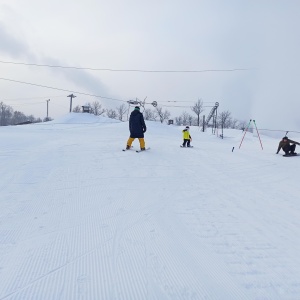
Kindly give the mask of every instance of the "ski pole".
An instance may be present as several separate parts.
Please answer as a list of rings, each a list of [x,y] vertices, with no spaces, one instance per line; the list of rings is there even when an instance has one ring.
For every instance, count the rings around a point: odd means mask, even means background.
[[[262,144],[258,130],[256,124],[255,120],[253,120],[253,122],[255,125],[256,130],[259,138],[262,150],[263,150],[263,148]]]
[[[241,141],[239,148],[239,150],[241,146],[244,138],[246,134],[252,120],[250,118],[250,120],[247,127],[246,126],[245,132]]]

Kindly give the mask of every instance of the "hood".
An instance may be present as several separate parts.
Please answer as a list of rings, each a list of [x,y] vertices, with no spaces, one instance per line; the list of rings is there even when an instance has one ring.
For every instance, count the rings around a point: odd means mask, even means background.
[[[136,115],[140,114],[140,111],[136,110],[132,111],[131,115],[135,116]]]

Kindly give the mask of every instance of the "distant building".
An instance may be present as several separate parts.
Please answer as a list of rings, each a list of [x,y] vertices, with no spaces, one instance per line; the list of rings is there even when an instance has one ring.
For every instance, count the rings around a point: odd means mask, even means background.
[[[82,108],[82,112],[85,113],[90,113],[91,107],[88,105],[83,105]]]

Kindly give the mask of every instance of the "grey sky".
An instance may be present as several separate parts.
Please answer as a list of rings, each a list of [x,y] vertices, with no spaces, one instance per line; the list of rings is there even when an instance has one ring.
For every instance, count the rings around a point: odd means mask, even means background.
[[[147,96],[149,102],[156,101],[162,105],[176,105],[191,106],[199,97],[205,102],[220,102],[220,110],[229,110],[236,119],[255,119],[260,127],[268,128],[298,130],[300,125],[297,114],[300,94],[298,86],[300,61],[299,56],[300,1],[259,0],[251,1],[192,0],[188,1],[164,0],[145,1],[131,0],[124,1],[118,0],[103,1],[91,0],[82,1],[56,0],[49,1],[29,0],[2,0],[0,6],[0,35],[1,39],[0,60],[33,63],[83,67],[119,69],[166,70],[192,70],[249,68],[249,71],[189,73],[144,73],[65,70],[1,64],[0,77],[23,81],[125,100],[136,98],[143,99]],[[34,115],[43,117],[46,106],[43,99],[51,98],[50,111],[54,117],[68,111],[68,99],[64,92],[44,89],[0,80],[1,96],[6,103],[22,111],[34,110]],[[41,97],[36,105],[16,107],[27,101],[13,100],[22,97]],[[79,95],[73,103],[81,105],[85,102],[97,100]],[[176,108],[168,107],[173,117],[190,108]],[[120,102],[103,100],[103,106],[108,107],[119,106]]]

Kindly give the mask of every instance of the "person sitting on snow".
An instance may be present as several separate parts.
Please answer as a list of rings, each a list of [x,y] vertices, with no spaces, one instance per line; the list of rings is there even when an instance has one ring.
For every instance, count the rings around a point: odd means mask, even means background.
[[[286,136],[282,138],[282,139],[279,143],[276,155],[277,154],[278,154],[281,149],[285,152],[285,155],[297,155],[297,153],[295,151],[296,147],[296,143],[298,145],[300,145],[298,142],[288,139],[288,137]]]
[[[188,146],[186,147],[190,147],[190,143],[192,140],[192,139],[189,132],[189,126],[185,126],[187,127],[182,131],[183,133],[183,142],[182,146],[184,147]]]

